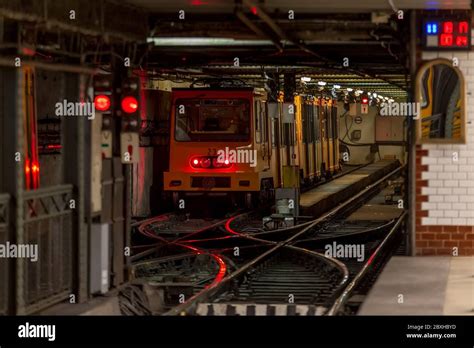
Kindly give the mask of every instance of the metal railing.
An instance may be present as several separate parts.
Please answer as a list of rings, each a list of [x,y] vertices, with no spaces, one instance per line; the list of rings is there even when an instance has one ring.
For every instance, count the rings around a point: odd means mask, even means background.
[[[38,257],[36,263],[29,259],[23,259],[24,265],[24,274],[23,289],[17,289],[23,292],[26,314],[37,311],[65,299],[72,293],[74,257],[73,241],[76,235],[73,220],[73,211],[75,202],[71,201],[73,197],[73,185],[62,185],[30,191],[26,191],[23,196],[24,218],[24,244],[37,245]]]
[[[10,261],[6,258],[1,257],[0,260],[0,315],[4,315],[8,314],[9,298],[9,279],[10,275],[9,264]],[[9,208],[10,196],[7,194],[0,194],[0,244],[5,245],[9,238]]]

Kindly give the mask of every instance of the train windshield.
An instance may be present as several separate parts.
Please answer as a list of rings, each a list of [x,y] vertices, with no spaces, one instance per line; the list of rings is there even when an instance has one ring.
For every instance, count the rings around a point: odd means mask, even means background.
[[[250,132],[250,102],[246,99],[178,99],[176,102],[176,108],[175,140],[180,141],[198,142],[205,141],[248,141]]]

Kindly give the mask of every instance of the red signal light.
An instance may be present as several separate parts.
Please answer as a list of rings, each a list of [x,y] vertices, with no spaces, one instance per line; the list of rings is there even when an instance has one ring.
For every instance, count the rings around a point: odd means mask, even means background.
[[[361,99],[361,103],[364,104],[368,104],[369,102],[369,101],[368,97],[364,97]]]
[[[105,95],[97,95],[94,99],[94,105],[96,110],[101,111],[106,111],[110,109],[111,103],[109,96]]]
[[[138,102],[136,98],[132,96],[128,96],[124,98],[123,97],[121,104],[122,109],[125,113],[129,113],[130,114],[136,112],[138,108]]]

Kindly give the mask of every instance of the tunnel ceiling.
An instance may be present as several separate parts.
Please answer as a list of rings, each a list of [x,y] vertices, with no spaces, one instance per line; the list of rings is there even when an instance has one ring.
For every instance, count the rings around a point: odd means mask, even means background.
[[[331,13],[323,13],[329,10],[315,1],[291,1],[291,9],[286,1],[263,1],[244,0],[237,2],[208,0],[176,1],[172,3],[161,4],[140,0],[129,2],[147,9],[150,14],[150,35],[148,39],[151,49],[147,57],[147,65],[150,70],[176,72],[180,77],[189,74],[196,76],[233,76],[253,81],[264,80],[268,74],[292,72],[300,76],[306,76],[331,83],[389,95],[395,97],[405,97],[409,86],[407,44],[409,40],[408,32],[408,15],[399,20],[388,1],[331,1]],[[180,9],[184,10],[184,20],[177,17]],[[423,2],[409,2],[418,6],[423,9]],[[289,18],[289,9],[295,11],[294,18]],[[371,10],[380,10],[375,17]],[[234,65],[237,57],[239,66]]]
[[[471,9],[471,0],[395,0],[391,1],[387,0],[333,0],[329,2],[320,0],[266,0],[264,1],[255,1],[255,3],[264,3],[266,8],[272,11],[277,9],[284,10],[292,9],[297,12],[304,12],[308,13],[319,12],[333,13],[350,12],[358,12],[384,10],[391,10],[391,3],[398,8],[405,9],[447,9],[451,10],[458,9]],[[167,12],[171,13],[175,12],[177,8],[196,13],[232,13],[234,9],[234,1],[230,0],[179,0],[167,1],[145,0],[126,0],[125,2],[148,10],[152,12]]]

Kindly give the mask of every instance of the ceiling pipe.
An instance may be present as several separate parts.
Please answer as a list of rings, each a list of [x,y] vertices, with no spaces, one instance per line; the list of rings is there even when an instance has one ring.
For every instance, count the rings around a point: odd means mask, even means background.
[[[305,44],[303,40],[295,39],[287,36],[276,23],[273,19],[262,10],[261,7],[252,0],[242,0],[242,3],[247,7],[256,9],[256,15],[261,19],[275,32],[280,40],[284,40],[285,39],[290,41],[299,48],[303,51],[319,59],[328,64],[333,65],[332,68],[341,69],[340,64],[320,55],[312,50]],[[359,70],[350,68],[343,68],[344,70],[352,72],[360,76],[373,78],[377,79],[382,80],[390,84],[398,87],[404,90],[407,88],[401,85],[369,73],[364,71]]]
[[[270,39],[276,47],[280,53],[283,51],[283,47],[279,41],[271,37],[262,30],[247,17],[242,11],[238,10],[236,13],[237,18],[256,34],[261,37]]]

